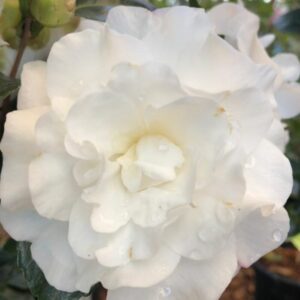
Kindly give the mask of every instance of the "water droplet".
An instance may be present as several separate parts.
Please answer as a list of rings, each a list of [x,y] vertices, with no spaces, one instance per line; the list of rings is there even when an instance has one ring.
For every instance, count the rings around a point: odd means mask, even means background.
[[[168,145],[164,144],[160,144],[158,147],[158,150],[161,152],[165,152],[169,149]]]
[[[272,235],[272,237],[275,242],[279,242],[282,241],[283,235],[281,230],[278,229],[274,231]]]
[[[171,288],[169,287],[163,287],[159,290],[159,294],[160,298],[166,298],[170,296],[172,292]]]
[[[245,165],[246,166],[244,167],[249,169],[254,167],[256,162],[255,158],[253,157],[251,157]]]

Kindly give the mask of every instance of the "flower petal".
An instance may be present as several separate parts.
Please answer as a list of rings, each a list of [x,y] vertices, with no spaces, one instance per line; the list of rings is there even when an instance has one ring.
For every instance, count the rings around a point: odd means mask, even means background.
[[[65,128],[63,123],[53,111],[50,111],[42,116],[38,121],[35,128],[35,134],[36,142],[38,146],[42,152],[65,152],[64,144]]]
[[[8,114],[6,119],[4,135],[1,144],[1,150],[3,154],[3,165],[0,184],[1,198],[1,204],[4,208],[12,210],[23,207],[32,207],[28,185],[28,169],[30,161],[39,154],[38,149],[35,144],[34,127],[39,117],[49,109],[46,107],[40,107],[31,109],[13,112]]]
[[[31,247],[32,256],[38,265],[42,270],[49,284],[62,291],[73,292],[77,290],[75,286],[77,279],[77,275],[74,255],[67,241],[67,223],[57,222],[45,230],[33,243]]]
[[[141,7],[118,6],[111,9],[108,14],[106,22],[111,29],[115,30],[120,33],[132,36],[137,38],[142,39],[151,29],[155,25],[154,20],[150,11]]]
[[[102,26],[101,30],[87,30],[67,35],[54,45],[49,55],[47,66],[47,73],[48,93],[54,110],[58,112],[61,117],[64,118],[72,104],[81,97],[100,88],[102,84],[106,83],[112,67],[117,64],[123,61],[131,63],[140,63],[144,62],[147,56],[147,51],[145,51],[139,41],[129,36],[122,36],[110,30],[106,27]]]
[[[272,58],[275,63],[280,67],[284,81],[288,82],[291,81],[297,81],[300,75],[300,64],[299,60],[296,55],[287,53],[281,53],[276,55]]]
[[[98,203],[99,205],[95,206],[92,213],[91,218],[91,223],[94,230],[98,232],[107,233],[114,232],[127,223],[130,218],[128,210],[128,204],[129,196],[128,192],[122,184],[120,179],[118,176],[114,176],[114,177],[102,180],[102,182],[96,186],[86,191],[83,196],[84,200],[91,203]]]
[[[73,160],[68,156],[64,154],[56,154],[44,153],[39,157],[32,161],[29,168],[29,185],[33,204],[38,212],[43,216],[47,218],[59,220],[68,220],[73,205],[80,196],[80,191],[74,179],[72,174]]]
[[[269,130],[266,138],[270,141],[275,145],[284,153],[286,145],[288,144],[289,138],[289,133],[287,129],[286,128],[286,124],[285,124],[279,119],[274,119],[271,126]]]
[[[253,150],[266,134],[270,127],[274,117],[272,107],[267,96],[258,90],[252,89],[244,89],[231,94],[222,101],[220,103],[228,114],[228,118],[236,122],[232,124],[233,127],[237,125],[237,133],[246,153],[249,153]],[[255,124],[253,124],[253,120],[255,117]]]
[[[142,229],[132,223],[128,223],[109,239],[106,246],[97,250],[96,255],[98,260],[100,264],[109,267],[114,267],[121,266],[136,260],[143,260],[148,259],[155,254],[159,245],[158,236],[159,238],[158,230],[146,229]]]
[[[80,200],[75,203],[72,209],[70,216],[69,225],[68,240],[72,248],[77,255],[85,259],[91,259],[95,258],[95,251],[102,246],[103,246],[106,241],[106,236],[103,234],[94,231],[91,226],[91,222],[90,220],[92,212],[93,206],[84,202]]]
[[[292,118],[296,116],[300,113],[300,84],[298,83],[287,83],[285,84],[284,84],[276,91],[275,96],[276,101],[278,105],[279,115],[280,113],[281,118],[285,119]]]
[[[46,83],[46,62],[40,61],[35,61],[28,63],[23,66],[23,70],[21,76],[21,87],[19,91],[18,98],[18,109],[25,109],[32,108],[38,106],[49,105],[50,101],[47,94]]]
[[[241,266],[248,267],[265,254],[278,247],[285,241],[289,230],[289,218],[285,209],[281,207],[276,208],[276,205],[267,205],[256,208],[244,207],[241,213],[244,215],[241,221],[237,224],[236,228],[237,250],[238,259]]]
[[[146,288],[121,288],[108,291],[108,300],[121,300],[125,299],[136,300],[144,299],[145,300],[162,299],[166,298],[171,300],[196,299],[214,300],[219,299],[222,293],[235,275],[238,269],[237,260],[236,260],[234,244],[233,242],[229,242],[226,248],[216,256],[213,259],[200,262],[196,262],[188,259],[182,259],[178,266],[170,277],[169,277],[164,281],[152,287]],[[146,272],[144,276],[148,276]]]
[[[234,91],[240,89],[254,87],[261,87],[265,88],[271,86],[276,74],[271,66],[254,64],[249,58],[236,50],[220,37],[214,34],[210,34],[204,44],[201,48],[191,48],[190,53],[186,53],[185,57],[181,60],[177,70],[183,82],[189,86],[199,90],[211,93],[217,93],[227,91]],[[189,68],[192,64],[193,68]]]
[[[37,212],[31,209],[21,210],[11,212],[7,210],[0,206],[0,219],[1,223],[5,229],[10,235],[14,239],[18,241],[32,241],[37,238],[43,233],[45,229],[50,223],[50,221],[44,218],[37,214]]]
[[[79,144],[87,141],[92,143],[96,147],[100,153],[105,153],[109,156],[118,153],[124,153],[144,129],[144,125],[135,103],[123,97],[119,94],[114,94],[110,92],[104,92],[102,93],[96,93],[92,94],[75,104],[72,108],[67,118],[66,123],[68,133],[73,140]]]
[[[276,146],[267,140],[263,140],[253,154],[245,168],[245,173],[246,186],[247,188],[245,197],[251,199],[250,201],[255,202],[259,201],[261,203],[270,204],[274,204],[281,206],[285,203],[291,192],[293,183],[291,166],[289,161]]]
[[[149,286],[154,285],[161,281],[167,277],[174,271],[180,260],[180,256],[169,250],[166,247],[162,246],[156,254],[147,260],[138,261],[134,261],[123,266],[118,267],[113,269],[105,274],[102,280],[103,286],[109,289],[113,289],[125,286],[130,287],[145,287]]]
[[[150,62],[139,67],[128,64],[118,64],[113,70],[112,79],[109,84],[112,88],[120,93],[126,92],[127,95],[138,100],[145,105],[151,105],[155,107],[160,107],[172,102],[186,95],[181,86],[178,78],[174,72],[166,65],[155,62]]]

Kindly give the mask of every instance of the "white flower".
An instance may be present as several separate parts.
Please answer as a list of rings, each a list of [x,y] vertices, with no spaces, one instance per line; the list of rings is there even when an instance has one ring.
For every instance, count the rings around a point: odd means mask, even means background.
[[[247,56],[239,52],[218,36],[203,10],[184,7],[177,7],[149,12],[141,8],[118,7],[111,10],[106,23],[93,24],[95,29],[67,35],[54,45],[46,63],[37,61],[24,66],[17,110],[8,115],[1,147],[4,157],[1,185],[1,222],[14,239],[32,241],[32,256],[43,271],[49,283],[61,290],[88,292],[92,285],[100,281],[108,290],[108,300],[169,299],[210,300],[217,299],[241,266],[247,267],[263,255],[283,242],[288,232],[289,220],[283,206],[291,191],[292,181],[289,160],[265,137],[275,117],[267,94],[274,84],[275,74],[271,67],[253,63]]]
[[[280,119],[286,119],[294,117],[300,113],[300,84],[296,82],[299,78],[300,74],[300,64],[296,55],[288,53],[277,54],[271,59],[264,48],[268,46],[274,41],[274,36],[270,34],[260,38],[258,37],[259,23],[259,17],[246,9],[243,5],[230,3],[226,3],[215,6],[208,14],[212,22],[215,24],[217,33],[223,35],[228,42],[238,50],[245,54],[256,63],[270,65],[278,75],[274,83],[274,87],[270,92],[270,101],[274,107],[274,113],[275,117],[267,137],[283,151],[288,141],[288,134],[284,126]]]

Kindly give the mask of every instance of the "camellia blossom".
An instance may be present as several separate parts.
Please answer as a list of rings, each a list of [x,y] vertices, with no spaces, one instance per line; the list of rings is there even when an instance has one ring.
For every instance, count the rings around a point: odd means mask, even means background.
[[[291,163],[267,136],[275,117],[270,98],[277,76],[272,66],[255,62],[220,37],[209,17],[203,10],[185,7],[177,7],[150,12],[142,8],[128,7],[116,7],[110,11],[106,23],[94,23],[93,28],[65,36],[52,47],[47,63],[38,61],[25,64],[21,78],[22,84],[18,97],[18,110],[8,114],[1,148],[4,158],[1,185],[1,223],[15,240],[30,240],[32,256],[44,273],[49,283],[60,290],[88,292],[95,283],[100,282],[108,289],[108,300],[172,299],[217,300],[240,267],[248,267],[260,257],[278,246],[285,240],[289,227],[289,218],[283,207],[292,189]]]
[[[271,66],[277,74],[273,89],[270,94],[270,101],[273,105],[275,118],[269,132],[269,138],[283,151],[289,138],[284,125],[280,120],[294,117],[300,113],[300,84],[296,82],[300,76],[300,64],[296,55],[288,53],[280,53],[271,58],[264,48],[268,46],[274,41],[274,36],[269,34],[260,38],[258,36],[260,21],[258,16],[249,11],[242,4],[224,3],[213,7],[208,13],[209,17],[216,27],[216,32],[224,36],[225,40],[238,50],[245,54],[256,63],[261,64],[266,64]]]

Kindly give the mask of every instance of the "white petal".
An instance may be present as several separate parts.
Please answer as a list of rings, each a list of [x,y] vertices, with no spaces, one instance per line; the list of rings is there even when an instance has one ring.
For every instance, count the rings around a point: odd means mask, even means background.
[[[275,35],[270,33],[271,34],[266,34],[260,37],[259,39],[263,47],[266,48],[270,46],[274,41],[276,37]]]
[[[122,184],[120,178],[117,176],[103,180],[99,185],[88,190],[87,190],[83,197],[85,201],[95,203],[100,203],[93,210],[91,217],[91,222],[92,226],[95,231],[100,232],[107,233],[114,232],[127,223],[130,218],[128,210],[128,200],[130,200],[130,197],[127,191]]]
[[[124,93],[125,90],[128,96],[138,99],[142,104],[151,105],[155,107],[160,107],[172,102],[182,97],[187,94],[182,89],[178,78],[174,72],[167,66],[156,62],[150,62],[139,67],[128,64],[118,64],[113,70],[112,79],[109,84],[112,88],[120,93]]]
[[[228,123],[225,114],[217,114],[218,110],[218,105],[211,100],[190,97],[192,98],[185,98],[179,101],[170,104],[158,109],[149,109],[146,113],[146,119],[148,126],[152,132],[158,132],[162,135],[167,137],[173,142],[177,144],[184,151],[190,151],[191,155],[196,154],[201,164],[205,165],[210,164],[215,160],[216,154],[223,146],[230,132]]]
[[[154,255],[159,245],[158,236],[158,232],[154,230],[148,230],[142,229],[136,226],[131,223],[129,223],[122,228],[108,240],[108,242],[106,246],[97,250],[96,255],[98,260],[100,264],[109,267],[115,267],[125,265],[131,261],[138,260],[143,260],[148,259]]]
[[[113,289],[125,286],[132,287],[145,287],[149,286],[154,285],[161,281],[167,277],[174,271],[180,260],[180,256],[169,250],[165,247],[161,246],[160,250],[153,256],[147,260],[138,261],[134,261],[126,265],[113,269],[105,274],[102,281],[104,287],[108,289]]]
[[[149,31],[155,25],[154,20],[150,11],[140,7],[117,6],[111,9],[108,14],[106,21],[109,27],[123,34],[130,35],[139,39],[142,39]]]
[[[23,66],[23,70],[21,76],[21,87],[19,91],[18,98],[18,109],[26,109],[38,106],[49,105],[50,103],[47,93],[46,84],[46,62],[40,61],[34,61],[29,63],[28,63]]]
[[[169,277],[164,281],[152,287],[146,288],[121,288],[108,291],[108,300],[124,300],[122,299],[139,300],[141,299],[146,300],[160,299],[181,300],[185,299],[194,300],[214,300],[219,299],[222,293],[235,275],[238,269],[237,260],[236,260],[234,244],[233,242],[229,242],[227,247],[215,257],[213,259],[201,262],[196,262],[192,260],[182,259],[178,266],[170,277]]]
[[[33,203],[37,211],[43,216],[51,219],[64,220],[68,220],[72,207],[76,201],[80,196],[80,191],[73,177],[72,170],[73,162],[66,154],[56,154],[44,153],[39,157],[32,161],[29,168],[29,185]]]
[[[0,185],[1,197],[1,205],[6,208],[12,210],[23,207],[32,207],[28,185],[28,168],[31,160],[39,154],[37,146],[36,148],[34,133],[34,127],[40,116],[49,109],[45,107],[40,107],[27,110],[17,111],[8,114],[6,119],[4,135],[1,144],[1,148],[3,155],[3,166]]]
[[[85,141],[91,142],[97,148],[100,153],[105,153],[111,155],[118,153],[124,153],[140,134],[143,130],[144,125],[140,115],[134,102],[130,101],[118,94],[108,93],[95,93],[90,95],[73,106],[67,118],[66,123],[68,133],[73,140],[79,144]]]
[[[50,221],[44,218],[39,215],[33,209],[22,210],[11,212],[7,210],[0,206],[0,219],[1,223],[5,229],[13,239],[20,241],[32,241],[40,236],[44,232],[45,228],[49,225]]]
[[[67,223],[57,222],[45,230],[33,243],[31,247],[32,256],[38,265],[42,270],[49,284],[62,291],[73,292],[77,290],[75,286],[77,278],[77,275],[74,255],[67,241]]]
[[[270,141],[275,145],[284,153],[285,149],[286,146],[289,140],[289,133],[287,129],[286,128],[286,124],[285,124],[278,119],[274,119],[271,126],[269,130],[266,138]]]
[[[289,229],[289,218],[285,209],[281,207],[277,208],[273,205],[267,205],[256,208],[247,207],[243,208],[242,214],[245,214],[242,220],[238,223],[236,228],[237,250],[238,259],[241,266],[248,267],[262,256],[280,246],[286,239]]]
[[[276,91],[275,96],[276,101],[278,105],[279,115],[280,113],[281,118],[285,119],[290,118],[297,116],[300,112],[300,84],[298,83],[287,83],[285,84],[284,84]]]
[[[56,114],[51,111],[42,116],[38,121],[36,125],[35,132],[36,142],[39,148],[44,152],[63,152],[65,151],[64,147],[64,143],[65,129],[64,125],[61,121]]]
[[[273,57],[273,61],[280,67],[284,81],[297,81],[300,75],[300,64],[298,59],[296,55],[287,53],[280,53]]]
[[[93,206],[84,202],[80,200],[76,202],[72,209],[69,222],[69,227],[68,238],[70,245],[76,254],[82,258],[91,260],[91,259],[95,258],[95,252],[99,247],[103,246],[106,241],[106,236],[103,234],[95,232],[91,226],[91,222],[90,220],[92,212]]]
[[[106,270],[107,269],[100,265],[99,264],[96,260],[78,260],[77,258],[76,262],[77,270],[77,275],[76,290],[78,290],[84,293],[88,294],[93,286],[97,283],[101,282],[102,278],[103,275]],[[89,298],[85,300],[91,300],[89,296]]]
[[[186,56],[192,55],[199,52],[209,33],[212,31],[213,27],[204,11],[205,10],[181,6],[173,7],[155,11],[153,15],[156,26],[152,26],[148,34],[145,36],[144,41],[153,56],[155,61],[167,64],[177,71],[180,70],[181,62],[183,66],[186,66]],[[193,56],[193,59],[197,60],[200,58]],[[186,22],[180,22],[183,18]],[[181,77],[181,72],[179,72],[179,76]]]
[[[252,158],[250,158],[251,162],[245,169],[245,177],[247,190],[246,191],[246,198],[249,198],[253,202],[259,201],[261,203],[267,203],[274,204],[281,206],[285,203],[291,192],[293,180],[292,177],[292,172],[289,160],[285,157],[277,147],[267,140],[264,139],[253,154]]]
[[[218,36],[214,34],[210,34],[204,44],[200,49],[196,48],[191,49],[190,53],[186,53],[184,59],[180,60],[180,63],[177,69],[183,82],[196,89],[211,93],[216,93],[226,91],[232,91],[245,88],[256,87],[268,87],[273,84],[273,81],[276,75],[272,68],[266,65],[261,65],[255,64],[247,57],[233,48],[228,43]],[[193,69],[189,67],[193,65]]]
[[[102,84],[106,83],[112,67],[117,64],[124,61],[131,63],[143,63],[148,53],[143,49],[141,43],[137,40],[129,36],[122,36],[102,26],[101,30],[87,30],[67,35],[54,45],[49,55],[47,66],[47,74],[48,92],[53,108],[59,113],[61,117],[65,117],[71,105],[84,95],[100,88]]]
[[[250,153],[253,150],[266,134],[270,127],[273,119],[273,112],[267,96],[258,90],[252,89],[245,89],[233,93],[228,97],[224,99],[221,103],[225,110],[228,114],[228,118],[234,120],[232,126],[237,126],[237,134],[239,134],[240,139],[246,153]],[[255,124],[252,122],[255,118]]]
[[[223,203],[212,198],[206,197],[207,198],[202,197],[201,202],[199,202],[198,207],[193,207],[179,208],[171,213],[169,217],[170,223],[164,230],[164,238],[171,249],[182,256],[196,260],[203,260],[213,258],[225,245],[232,230],[235,219],[235,212],[233,208],[229,208]]]

